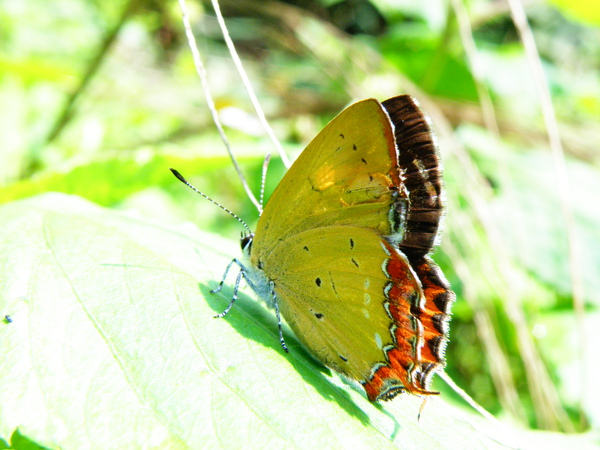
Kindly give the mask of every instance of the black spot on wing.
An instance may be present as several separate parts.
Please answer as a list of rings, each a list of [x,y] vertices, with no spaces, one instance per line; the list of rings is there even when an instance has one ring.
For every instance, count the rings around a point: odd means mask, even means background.
[[[308,308],[309,313],[314,315],[316,318],[320,320],[324,318],[324,314],[319,312],[317,312],[312,308]]]
[[[319,287],[320,287],[322,282],[321,278],[317,277],[315,280],[315,284]]]

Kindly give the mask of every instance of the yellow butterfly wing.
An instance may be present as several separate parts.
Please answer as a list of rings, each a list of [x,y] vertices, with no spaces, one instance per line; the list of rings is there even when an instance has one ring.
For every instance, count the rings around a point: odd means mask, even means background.
[[[393,130],[389,117],[377,100],[369,99],[351,105],[331,121],[311,142],[294,163],[271,196],[258,223],[253,242],[252,263],[258,265],[260,258],[281,241],[304,230],[331,225],[353,225],[359,222],[362,227],[373,229],[386,236],[400,235],[407,193],[399,191],[401,184]]]
[[[371,400],[393,397],[399,391],[407,390],[419,394],[429,394],[425,386],[428,366],[422,363],[422,354],[431,351],[425,345],[425,332],[420,322],[428,315],[423,301],[424,295],[421,283],[405,256],[375,232],[365,228],[346,226],[333,226],[304,231],[283,241],[265,259],[265,273],[275,284],[275,291],[281,312],[303,344],[323,363],[341,373],[363,384]],[[436,357],[443,356],[444,342],[439,342]]]

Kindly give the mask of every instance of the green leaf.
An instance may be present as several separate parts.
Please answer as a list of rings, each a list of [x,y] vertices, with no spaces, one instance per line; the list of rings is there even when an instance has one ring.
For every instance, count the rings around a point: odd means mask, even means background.
[[[0,261],[3,271],[0,300],[0,313],[12,315],[13,323],[0,324],[0,439],[6,440],[18,428],[19,434],[48,448],[230,448],[279,446],[310,447],[493,448],[513,439],[476,418],[469,418],[439,398],[431,398],[418,422],[421,399],[406,395],[383,405],[369,404],[362,391],[316,363],[300,346],[287,327],[284,334],[291,353],[285,354],[278,343],[276,321],[264,305],[243,294],[226,319],[212,319],[213,315],[223,310],[231,296],[231,288],[218,295],[210,295],[229,259],[238,254],[237,245],[188,225],[170,229],[105,209],[75,196],[51,193],[0,206]]]
[[[18,429],[13,432],[11,439],[11,446],[1,447],[0,448],[5,448],[9,449],[11,448],[17,450],[46,450],[49,448],[39,445],[33,441],[22,435]]]
[[[600,25],[600,5],[597,1],[591,0],[551,0],[551,3],[555,5],[559,10],[569,17],[580,21],[584,23],[588,23],[594,25]]]

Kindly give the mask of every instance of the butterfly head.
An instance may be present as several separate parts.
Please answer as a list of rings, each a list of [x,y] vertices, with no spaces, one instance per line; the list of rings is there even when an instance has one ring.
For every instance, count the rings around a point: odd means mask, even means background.
[[[242,232],[241,238],[240,242],[241,248],[244,254],[249,255],[251,251],[252,244],[254,237],[254,233],[250,232]]]

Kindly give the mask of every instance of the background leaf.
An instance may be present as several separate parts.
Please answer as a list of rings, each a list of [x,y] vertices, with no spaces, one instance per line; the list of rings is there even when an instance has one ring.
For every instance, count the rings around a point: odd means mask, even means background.
[[[10,436],[14,429],[49,448],[118,448],[144,446],[165,448],[232,447],[276,445],[390,447],[415,448],[415,442],[429,441],[431,447],[448,448],[447,441],[457,448],[469,445],[497,447],[487,434],[473,431],[468,420],[438,398],[429,401],[420,424],[417,420],[421,399],[410,396],[386,405],[370,405],[359,388],[348,384],[313,360],[285,328],[290,354],[285,354],[279,344],[273,315],[262,305],[244,295],[224,321],[211,318],[225,307],[232,292],[229,288],[220,296],[208,294],[228,261],[227,252],[235,253],[232,244],[188,226],[169,229],[98,207],[77,197],[51,193],[3,206],[0,211],[1,261],[8,282],[3,285],[3,310],[11,310],[14,321],[0,328],[0,352],[5,356],[0,363],[0,435]]]
[[[463,430],[445,433],[465,405],[445,383],[434,382],[451,409],[437,399],[428,403],[420,426],[415,424],[418,401],[402,397],[380,409],[365,403],[361,394],[310,360],[287,332],[295,353],[283,356],[277,344],[272,314],[244,295],[225,321],[209,318],[224,308],[231,293],[231,279],[221,297],[208,294],[231,256],[239,256],[239,223],[176,182],[167,169],[174,166],[201,189],[245,219],[254,228],[258,213],[245,195],[211,121],[186,42],[177,1],[116,0],[111,2],[24,0],[4,3],[0,11],[0,194],[4,225],[0,290],[0,318],[10,314],[14,322],[0,321],[0,365],[11,368],[0,383],[0,446],[80,448],[80,441],[105,449],[108,435],[113,447],[185,446],[188,438],[204,433],[230,445],[237,424],[265,430],[256,435],[302,446],[308,431],[297,414],[320,417],[311,441],[339,445],[355,427],[375,443],[422,447],[423,442],[461,445],[468,438],[484,447],[490,443]],[[350,103],[368,97],[383,99],[401,93],[413,94],[431,116],[443,157],[448,204],[442,244],[434,255],[456,292],[446,370],[453,380],[494,416],[525,429],[565,431],[569,434],[499,432],[524,446],[584,447],[598,441],[600,389],[593,379],[598,370],[598,283],[600,219],[596,205],[599,190],[600,31],[580,1],[556,8],[553,1],[524,4],[538,56],[526,53],[508,5],[485,0],[416,2],[301,0],[268,2],[221,0],[221,7],[232,37],[268,118],[292,160],[330,119]],[[217,109],[252,190],[259,192],[263,155],[274,150],[258,124],[226,49],[209,1],[188,3],[192,25],[204,59]],[[552,157],[539,92],[545,86],[551,96],[563,148],[566,185]],[[566,191],[573,215],[576,252],[570,251],[560,197]],[[286,171],[274,157],[267,178],[266,199]],[[194,416],[186,408],[209,408],[221,399],[230,406]],[[183,356],[200,351],[199,341],[213,346],[206,359]],[[547,83],[533,76],[532,64],[541,63]],[[52,190],[79,197],[69,197],[34,197]],[[170,389],[189,387],[186,398]],[[199,368],[186,383],[181,374]],[[207,405],[189,405],[201,395]],[[264,396],[255,401],[248,385]],[[258,361],[275,364],[270,373]]]

